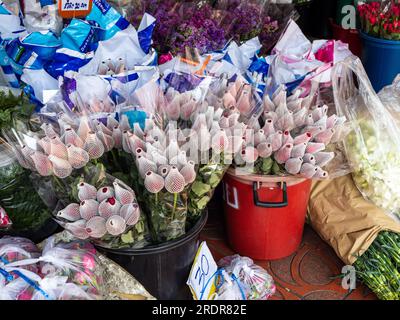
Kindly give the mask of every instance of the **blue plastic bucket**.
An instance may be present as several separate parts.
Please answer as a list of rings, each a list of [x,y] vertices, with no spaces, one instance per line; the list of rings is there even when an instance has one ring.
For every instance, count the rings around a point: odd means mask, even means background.
[[[385,86],[391,84],[394,79],[400,72],[400,41],[382,39],[370,36],[363,32],[359,32],[363,41],[363,48],[362,61],[375,91],[380,91]]]

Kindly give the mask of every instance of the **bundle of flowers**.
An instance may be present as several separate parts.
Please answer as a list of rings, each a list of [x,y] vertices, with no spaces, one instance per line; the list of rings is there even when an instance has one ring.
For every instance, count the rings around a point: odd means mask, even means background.
[[[185,144],[189,149],[191,158],[198,164],[198,171],[194,182],[190,189],[188,204],[189,219],[191,223],[197,221],[213,195],[215,189],[222,179],[226,171],[232,163],[233,156],[239,152],[243,142],[242,138],[246,127],[243,122],[239,121],[240,114],[231,110],[223,108],[222,101],[223,92],[226,90],[227,80],[218,80],[214,82],[214,88],[207,91],[203,101],[196,101],[194,92],[188,91],[180,94],[171,87],[167,93],[170,98],[165,109],[166,113],[167,119],[178,121],[182,130],[189,132],[190,136],[189,142]]]
[[[124,233],[128,227],[136,224],[139,220],[140,212],[133,190],[126,189],[127,186],[118,180],[114,180],[113,187],[109,186],[100,187],[99,189],[87,183],[82,182],[77,186],[80,203],[71,203],[56,214],[57,218],[61,218],[68,221],[63,227],[73,233],[77,238],[84,239],[90,238],[98,239],[107,235],[118,236]]]
[[[233,82],[224,96],[224,107],[229,108],[235,108],[242,114],[252,114],[247,123],[252,130],[248,130],[242,152],[242,159],[236,157],[235,162],[236,166],[241,167],[250,165],[253,173],[281,175],[287,174],[300,176],[308,179],[315,178],[319,179],[328,177],[328,173],[322,169],[336,156],[333,152],[325,152],[327,145],[340,141],[345,133],[344,126],[346,119],[333,114],[328,116],[328,105],[313,105],[313,95],[301,97],[302,91],[298,90],[288,98],[286,88],[283,84],[271,95],[265,93],[262,100],[262,112],[254,113],[255,95],[251,95],[251,91],[237,92],[237,86]]]
[[[114,121],[107,121],[113,132],[102,123],[82,116],[77,123],[64,114],[59,126],[54,126],[48,123],[43,123],[42,130],[32,137],[30,146],[23,144],[25,134],[21,133],[16,135],[22,145],[14,141],[13,148],[19,162],[24,167],[38,174],[38,188],[50,188],[49,192],[55,200],[56,204],[51,206],[57,218],[62,218],[66,220],[57,220],[75,235],[85,239],[90,236],[94,239],[102,238],[97,243],[108,246],[117,247],[129,245],[138,246],[146,245],[148,232],[146,218],[140,212],[132,190],[124,184],[125,189],[119,185],[123,182],[108,175],[106,171],[115,167],[106,168],[102,163],[103,159],[113,152],[117,152],[113,148],[122,147],[122,133],[116,120],[110,116]],[[94,198],[91,192],[87,199],[77,191],[82,183],[86,183],[85,189],[106,190],[109,196],[106,200],[100,194]],[[108,232],[99,236],[102,222],[109,224]],[[131,194],[129,203],[121,202],[121,193],[127,193]],[[91,219],[95,216],[95,228],[91,228],[92,223]],[[124,179],[130,180],[128,176],[121,174]],[[93,236],[87,229],[93,229]],[[108,216],[111,211],[114,217]],[[80,200],[80,205],[75,203]],[[118,233],[112,228],[118,229]]]
[[[165,54],[169,52],[175,55],[184,53],[187,48],[197,48],[201,54],[212,51],[222,49],[227,42],[233,39],[240,42],[259,36],[265,50],[269,50],[278,39],[290,16],[286,11],[284,16],[279,10],[269,10],[274,4],[266,4],[256,1],[214,1],[210,2],[204,1],[187,1],[183,2],[151,0],[144,0],[133,8],[134,13],[130,15],[132,24],[137,25],[140,18],[145,11],[152,14],[159,23],[155,26],[154,37],[154,45],[158,52]],[[279,17],[270,16],[269,11],[274,14]]]
[[[354,265],[356,267],[357,275],[368,287],[372,289],[379,299],[386,300],[400,300],[400,285],[399,281],[400,277],[400,236],[393,232],[388,232],[381,232],[371,246],[356,261]]]
[[[393,1],[376,1],[368,3],[361,2],[357,7],[360,17],[362,30],[369,35],[380,38],[391,40],[400,40],[400,3]]]

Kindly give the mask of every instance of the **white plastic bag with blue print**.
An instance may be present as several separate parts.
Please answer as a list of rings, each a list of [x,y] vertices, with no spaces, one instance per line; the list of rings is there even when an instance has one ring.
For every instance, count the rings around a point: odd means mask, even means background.
[[[29,31],[29,32],[38,31],[45,31],[50,30],[59,35],[62,29],[63,25],[63,21],[61,17],[58,13],[58,8],[56,0],[24,0],[24,24]]]
[[[131,70],[136,66],[144,66],[155,65],[157,61],[157,57],[156,53],[152,48],[148,53],[144,52],[140,45],[138,34],[133,26],[129,26],[128,28],[119,32],[111,39],[99,42],[97,49],[92,60],[87,64],[79,69],[80,73],[88,75],[95,74],[117,74],[122,72]]]
[[[14,6],[15,2],[11,4],[0,2],[0,34],[2,40],[13,39],[26,34],[25,26],[21,24],[21,20],[19,16],[18,17],[19,6]]]
[[[133,70],[124,72],[120,74],[109,76],[103,77],[110,82],[113,93],[113,97],[116,104],[123,102],[127,104],[131,104],[135,102],[133,98],[135,93],[149,83],[154,83],[158,80],[160,75],[157,67],[147,66],[137,66]],[[151,91],[146,93],[151,96]]]
[[[21,81],[28,85],[32,87],[35,98],[44,104],[54,96],[59,91],[58,81],[52,77],[43,69],[31,69],[25,68],[21,77]]]
[[[104,30],[104,34],[103,39],[106,40],[111,38],[120,31],[125,29],[129,26],[129,22],[124,18],[113,8],[110,5],[107,1],[103,0],[93,0],[92,8],[91,12],[84,18],[88,21],[93,21],[97,25]]]
[[[19,87],[19,82],[11,65],[5,49],[6,44],[13,39],[17,38],[17,37],[26,35],[25,27],[21,24],[21,20],[18,16],[19,6],[19,2],[18,4],[14,2],[6,4],[2,2],[0,5],[0,71],[0,81],[2,77],[3,84],[13,87]]]
[[[81,113],[85,113],[112,112],[114,108],[114,104],[109,95],[112,90],[110,83],[102,77],[97,75],[89,76],[71,71],[65,73],[64,78],[60,78],[61,84],[60,86],[64,101],[65,101],[71,111],[76,110]]]
[[[291,20],[282,36],[272,51],[272,55],[265,58],[270,67],[268,76],[272,78],[272,84],[275,89],[281,84],[286,84],[291,83],[304,77],[310,72],[324,65],[324,63],[316,59],[312,51],[312,44],[304,35],[301,30],[295,22]]]
[[[93,58],[95,49],[97,48],[98,41],[101,40],[101,36],[102,30],[92,25],[86,21],[78,19],[72,19],[68,26],[63,29],[60,38],[63,46],[56,51],[50,64],[46,65],[46,69],[54,78],[58,78],[59,76],[63,76],[66,71],[78,71],[81,67],[85,65]]]

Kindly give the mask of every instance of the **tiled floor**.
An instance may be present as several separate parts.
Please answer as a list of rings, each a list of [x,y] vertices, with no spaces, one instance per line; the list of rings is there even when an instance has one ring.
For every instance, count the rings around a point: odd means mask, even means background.
[[[303,237],[303,241],[300,247],[296,253],[289,257],[278,261],[256,261],[256,263],[266,269],[273,277],[277,286],[277,293],[271,298],[275,300],[376,300],[375,295],[366,287],[358,283],[356,290],[350,292],[341,287],[341,279],[336,277],[341,273],[343,264],[330,247],[308,226],[306,226]],[[227,243],[224,231],[224,218],[221,210],[209,210],[209,217],[207,225],[202,233],[202,239],[206,241],[216,261],[225,256],[234,254]]]

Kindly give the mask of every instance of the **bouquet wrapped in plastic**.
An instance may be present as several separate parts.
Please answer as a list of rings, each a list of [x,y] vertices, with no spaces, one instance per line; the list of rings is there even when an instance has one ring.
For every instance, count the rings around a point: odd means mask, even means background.
[[[11,300],[75,300],[79,299],[86,300],[99,299],[103,294],[103,286],[102,271],[95,255],[96,251],[89,243],[74,242],[64,245],[54,246],[53,238],[49,238],[41,255],[36,246],[28,240],[23,238],[16,238],[6,237],[0,240],[1,273],[0,278],[0,299]]]
[[[102,274],[102,270],[96,256],[96,251],[90,243],[77,241],[65,244],[60,244],[54,245],[54,238],[49,238],[43,249],[39,262],[41,273],[45,278],[62,277],[66,277],[69,282],[77,285],[83,288],[86,294],[93,297],[100,297],[104,294]]]
[[[334,159],[335,153],[326,151],[327,145],[340,141],[347,132],[345,125],[346,117],[339,117],[335,114],[328,114],[329,109],[328,105],[314,105],[314,94],[302,95],[303,91],[299,89],[292,95],[287,98],[287,89],[285,85],[281,85],[271,95],[266,91],[263,96],[261,112],[254,113],[253,100],[258,98],[249,94],[246,103],[242,103],[239,96],[232,94],[232,90],[225,93],[223,101],[228,101],[232,108],[237,109],[240,114],[253,114],[246,122],[248,126],[242,152],[239,157],[235,157],[235,166],[244,167],[243,172],[249,171],[253,173],[280,175],[290,174],[300,176],[309,179],[314,178],[319,179],[328,177],[328,173],[322,168]],[[233,89],[235,84],[231,84]]]
[[[373,89],[360,60],[356,58],[349,58],[336,66],[333,81],[333,86],[336,106],[339,114],[346,117],[349,121],[352,130],[344,141],[345,151],[349,162],[353,169],[353,179],[364,196],[386,211],[399,215],[400,209],[400,187],[399,183],[400,165],[400,130],[387,108],[383,105]]]
[[[35,230],[41,227],[52,215],[41,198],[36,192],[30,176],[30,172],[20,166],[12,151],[11,147],[4,141],[0,137],[0,205],[3,209],[5,214],[9,217],[8,230],[19,232],[30,229]]]
[[[222,275],[220,283],[217,286],[217,300],[267,300],[274,294],[276,289],[272,277],[262,268],[254,263],[253,260],[247,257],[242,257],[238,255],[225,257],[218,262],[218,266],[222,269]]]
[[[156,24],[153,38],[155,48],[163,54],[160,58],[160,64],[168,59],[168,55],[184,54],[189,48],[197,48],[201,54],[223,49],[226,44],[231,40],[241,43],[258,36],[262,43],[265,51],[269,50],[278,39],[280,34],[284,29],[288,20],[293,14],[293,6],[289,5],[283,7],[266,1],[239,1],[235,0],[221,1],[188,1],[178,2],[174,1],[142,0],[127,5],[114,2],[114,6],[119,7],[127,13],[130,21],[136,26],[144,12],[152,14],[160,23]]]
[[[106,246],[118,247],[130,244],[132,246],[145,246],[146,240],[141,234],[145,228],[145,220],[143,220],[135,195],[134,191],[121,181],[107,176],[95,185],[91,185],[82,179],[76,186],[77,195],[73,190],[73,195],[79,203],[73,201],[57,212],[56,216],[59,223],[76,237],[80,239],[90,239],[99,245]]]
[[[385,87],[378,93],[378,96],[382,103],[385,107],[389,111],[396,122],[396,123],[399,127],[400,121],[400,75],[398,75],[394,80],[392,84]]]

